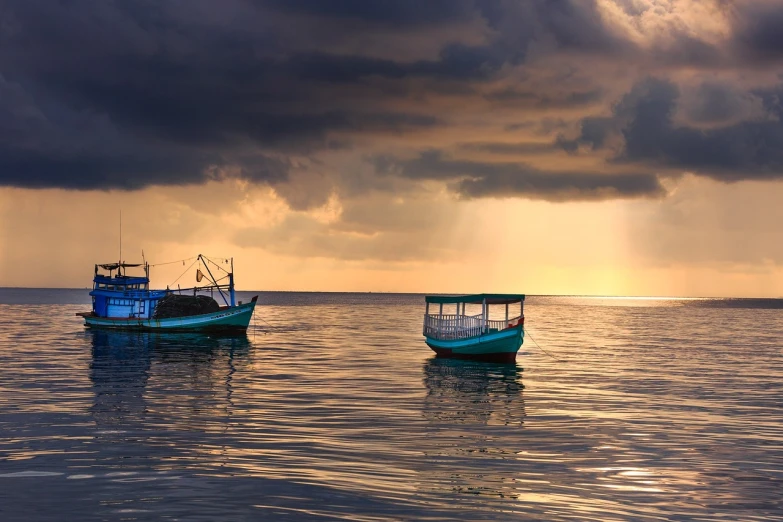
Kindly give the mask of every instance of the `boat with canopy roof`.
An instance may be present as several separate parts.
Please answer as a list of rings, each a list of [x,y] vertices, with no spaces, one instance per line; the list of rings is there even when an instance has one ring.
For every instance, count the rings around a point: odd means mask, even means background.
[[[425,296],[426,305],[423,332],[426,344],[439,356],[500,362],[514,362],[524,337],[524,294],[474,294],[470,295],[450,296],[435,295]],[[456,312],[444,314],[444,305]],[[471,310],[465,309],[470,304]],[[431,314],[431,307],[436,309]]]
[[[207,284],[185,289],[153,290],[149,288],[150,265],[146,262],[138,264],[119,263],[96,264],[92,290],[89,294],[92,298],[92,311],[75,314],[84,318],[86,327],[101,328],[175,331],[245,332],[249,325],[257,300],[257,295],[248,303],[236,302],[233,269],[233,258],[217,260],[199,254],[185,272],[196,266],[196,282],[207,279]],[[143,268],[143,275],[129,275],[125,272],[129,269]],[[223,303],[222,307],[214,299],[215,291]],[[223,276],[216,278],[211,269]]]

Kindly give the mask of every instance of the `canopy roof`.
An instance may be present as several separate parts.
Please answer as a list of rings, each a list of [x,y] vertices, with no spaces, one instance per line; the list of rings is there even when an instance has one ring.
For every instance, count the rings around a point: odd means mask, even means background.
[[[110,277],[106,275],[99,274],[94,277],[93,281],[96,282],[107,283],[122,284],[126,284],[145,283],[149,282],[149,278],[142,276],[116,276]]]
[[[509,304],[524,301],[526,295],[522,294],[474,294],[470,295],[449,296],[435,295],[424,296],[427,303],[446,304],[462,303],[475,304],[482,304],[486,298],[487,304]]]
[[[144,266],[140,264],[116,263],[112,263],[108,264],[98,264],[98,266],[106,270],[114,270],[120,267],[124,268],[129,267],[137,267]]]

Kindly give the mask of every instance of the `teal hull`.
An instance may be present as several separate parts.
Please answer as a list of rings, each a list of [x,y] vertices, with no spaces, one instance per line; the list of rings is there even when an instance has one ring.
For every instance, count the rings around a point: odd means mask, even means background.
[[[207,332],[214,331],[236,332],[247,331],[256,303],[256,297],[251,302],[210,313],[183,317],[161,319],[117,318],[105,318],[97,317],[87,314],[83,314],[85,321],[85,326],[92,328],[103,328],[133,330],[180,331],[203,331]]]
[[[439,356],[505,362],[512,362],[516,361],[516,355],[523,342],[524,332],[523,327],[520,326],[465,339],[437,339],[425,336],[426,344]]]

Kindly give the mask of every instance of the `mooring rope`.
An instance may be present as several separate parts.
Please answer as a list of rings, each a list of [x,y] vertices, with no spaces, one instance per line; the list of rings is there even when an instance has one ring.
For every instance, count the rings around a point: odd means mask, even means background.
[[[259,319],[263,322],[268,326],[271,328],[274,328],[274,326],[269,323],[265,320],[263,318],[259,317],[258,319]],[[254,312],[254,318],[255,316],[255,310]]]
[[[563,361],[561,360],[556,357],[545,350],[537,343],[530,333],[530,331],[526,328],[525,327],[525,332],[527,335],[541,351],[556,361],[561,362]]]
[[[253,327],[253,335],[255,340],[255,335],[257,330],[259,329],[257,325],[257,320],[260,320],[259,319],[266,324],[271,328],[273,328],[273,326],[265,320],[257,315],[257,312],[254,308],[253,317],[252,315]],[[268,332],[261,329],[261,332],[265,335],[269,334],[268,333]]]

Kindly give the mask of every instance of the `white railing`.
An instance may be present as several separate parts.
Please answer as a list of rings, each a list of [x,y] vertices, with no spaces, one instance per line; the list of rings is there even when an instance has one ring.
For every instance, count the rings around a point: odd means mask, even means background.
[[[495,330],[497,331],[517,326],[522,316],[518,316],[505,320],[487,320],[487,328],[489,332]]]
[[[497,331],[516,326],[519,322],[522,316],[513,317],[508,320],[488,320],[485,325],[482,313],[474,316],[449,314],[439,315],[429,315],[425,315],[424,322],[423,334],[428,337],[438,339],[462,339],[474,337],[494,331]]]
[[[457,339],[473,337],[481,334],[482,326],[482,315],[480,314],[473,316],[449,314],[442,315],[425,315],[424,324],[424,335],[428,337],[440,339]]]

